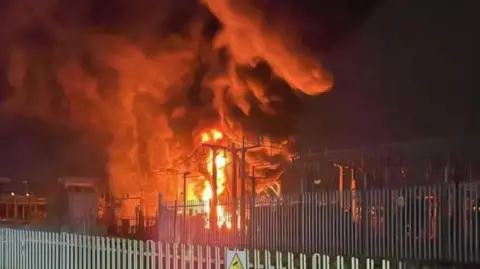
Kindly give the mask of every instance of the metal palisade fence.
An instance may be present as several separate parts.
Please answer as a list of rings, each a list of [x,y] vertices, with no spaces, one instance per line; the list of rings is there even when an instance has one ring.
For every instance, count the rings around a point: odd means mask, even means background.
[[[159,269],[194,268],[218,269],[229,268],[225,263],[227,249],[219,247],[199,246],[149,241],[145,242],[133,240],[64,233],[56,233],[0,228],[0,268],[5,269],[17,268],[22,269],[112,269]],[[378,268],[385,269],[406,267],[403,263],[391,263],[385,260],[346,258],[339,256],[333,257],[317,254],[308,256],[304,254],[283,253],[279,251],[265,251],[251,250],[246,252],[246,263],[240,268],[267,269],[311,269],[349,268],[354,269],[364,268],[369,269]]]
[[[445,184],[397,189],[371,189],[340,192],[336,191],[298,194],[273,199],[261,198],[248,198],[243,207],[240,201],[219,200],[217,204],[217,222],[210,221],[210,213],[213,209],[210,203],[193,201],[184,205],[180,203],[165,203],[160,207],[159,222],[159,239],[169,242],[193,244],[208,244],[213,246],[240,247],[268,250],[277,250],[310,255],[317,253],[355,257],[370,257],[386,259],[428,261],[463,263],[480,263],[480,182],[465,182],[457,184]]]

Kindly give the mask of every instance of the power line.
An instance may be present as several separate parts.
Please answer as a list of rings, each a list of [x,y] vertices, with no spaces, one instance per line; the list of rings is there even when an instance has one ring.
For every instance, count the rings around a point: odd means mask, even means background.
[[[277,143],[273,143],[271,142],[267,143],[262,141],[258,143],[257,142],[245,141],[245,142],[232,139],[230,139],[230,141],[238,144],[242,144],[246,146],[258,145],[260,147],[266,147],[275,149],[279,149],[284,150],[288,149],[286,145],[284,145]]]
[[[193,159],[197,159],[192,162],[199,162],[199,155],[204,155],[205,148],[210,146],[206,144],[202,144],[196,148],[193,152],[185,158],[178,161],[171,166],[162,168],[156,169],[156,172],[166,172],[166,174],[174,174],[178,173],[176,168],[189,162]],[[286,150],[287,149],[286,145],[282,145],[277,143],[266,143],[260,139],[256,142],[246,141],[247,140],[241,141],[236,140],[232,139],[229,139],[229,142],[232,142],[243,145],[244,147],[247,146],[251,147],[252,146],[268,149]],[[223,150],[231,152],[226,146]],[[207,163],[211,161],[210,159]]]

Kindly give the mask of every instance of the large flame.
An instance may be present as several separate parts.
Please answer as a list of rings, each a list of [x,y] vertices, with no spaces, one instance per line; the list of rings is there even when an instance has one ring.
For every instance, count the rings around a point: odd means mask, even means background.
[[[97,147],[107,143],[108,162],[106,166],[112,193],[118,197],[141,197],[147,207],[152,206],[146,214],[155,214],[156,194],[161,191],[167,201],[178,198],[178,185],[174,184],[182,171],[189,170],[194,162],[187,157],[196,149],[195,141],[198,132],[208,126],[221,126],[220,130],[200,134],[203,142],[216,142],[225,137],[238,141],[245,135],[259,131],[245,128],[245,121],[259,120],[251,113],[269,115],[271,124],[285,121],[280,114],[276,119],[278,103],[288,104],[292,98],[283,96],[273,81],[284,81],[294,91],[314,95],[327,91],[332,85],[332,78],[316,58],[311,55],[297,39],[291,39],[283,33],[281,25],[266,24],[263,12],[257,9],[253,0],[203,0],[210,13],[204,17],[204,10],[196,6],[199,12],[187,12],[174,1],[106,1],[116,8],[113,13],[102,1],[70,1],[67,7],[64,1],[44,1],[16,0],[2,6],[2,25],[9,25],[0,29],[0,63],[5,63],[6,78],[10,95],[2,100],[3,107],[19,113],[64,125],[100,138]],[[280,162],[285,159],[285,150],[273,147],[251,150],[247,156],[249,163]],[[225,190],[229,155],[219,151],[218,156],[209,156],[217,163],[218,191],[221,196]],[[213,14],[219,20],[222,28],[212,40],[204,33],[210,30],[206,19]],[[210,185],[205,180],[200,194],[194,186],[190,192],[201,196],[194,199],[209,200],[212,196]],[[255,70],[260,61],[271,68],[257,79],[241,70]],[[269,180],[259,182],[259,189],[265,188],[279,176],[278,172]],[[269,124],[262,124],[262,132],[269,134]],[[293,133],[281,134],[282,140],[287,141]],[[212,167],[208,162],[202,164],[210,174]]]
[[[220,196],[225,190],[227,181],[226,168],[228,160],[226,152],[223,152],[213,157],[214,152],[210,149],[207,149],[208,153],[206,167],[210,177],[213,175],[213,168],[212,161],[215,161],[216,167],[217,195]],[[211,213],[209,204],[213,197],[213,191],[212,186],[210,182],[206,180],[201,196],[201,200],[205,203],[204,209],[207,215]],[[222,227],[224,224],[227,228],[231,228],[231,218],[222,205],[217,205],[216,211],[217,215],[217,223],[218,227]],[[217,143],[223,139],[223,134],[219,131],[214,129],[209,132],[202,133],[202,143]],[[207,228],[209,222],[207,220]]]

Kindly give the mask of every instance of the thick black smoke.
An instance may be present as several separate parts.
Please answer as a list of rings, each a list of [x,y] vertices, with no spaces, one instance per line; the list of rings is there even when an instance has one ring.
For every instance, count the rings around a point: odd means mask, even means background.
[[[155,166],[167,166],[173,161],[151,156],[158,151],[171,156],[180,145],[190,147],[193,142],[192,135],[196,129],[218,123],[219,118],[226,118],[236,126],[232,130],[266,135],[279,140],[291,138],[295,132],[295,123],[301,115],[301,103],[297,93],[302,92],[314,95],[331,89],[331,77],[313,55],[300,49],[303,29],[307,29],[300,18],[305,9],[298,4],[269,1],[244,1],[239,7],[231,1],[206,1],[205,5],[192,0],[172,1],[143,0],[139,1],[115,0],[96,1],[64,0],[7,0],[0,3],[0,82],[2,109],[14,114],[30,117],[101,137],[110,137],[113,142],[106,141],[104,146],[119,151],[110,155],[110,161],[130,155],[132,149],[126,145],[133,144],[138,156],[129,161],[133,170],[139,165],[143,171],[153,171]],[[343,39],[352,27],[338,28],[338,25],[356,25],[363,16],[353,16],[351,3],[329,12],[317,5],[309,10],[319,10],[310,17],[321,17],[320,24],[328,41],[316,40],[321,48],[331,46]],[[238,33],[246,30],[250,41],[256,45],[242,52],[237,48]],[[170,145],[165,148],[151,145],[159,135]],[[326,18],[338,16],[348,18],[338,23]],[[125,80],[125,75],[140,70],[146,69]],[[128,96],[128,84],[136,93]],[[296,30],[291,42],[285,38]],[[129,122],[124,126],[119,126],[123,119]],[[115,136],[123,138],[115,142]]]

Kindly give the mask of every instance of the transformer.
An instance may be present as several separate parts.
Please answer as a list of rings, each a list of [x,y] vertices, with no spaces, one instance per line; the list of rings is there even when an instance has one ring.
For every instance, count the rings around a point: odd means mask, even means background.
[[[92,233],[99,224],[99,220],[101,217],[104,206],[102,206],[102,196],[99,190],[99,180],[95,178],[79,177],[59,177],[58,182],[57,191],[48,199],[49,209],[48,216],[51,224],[55,226],[59,226],[64,230],[85,233]]]

